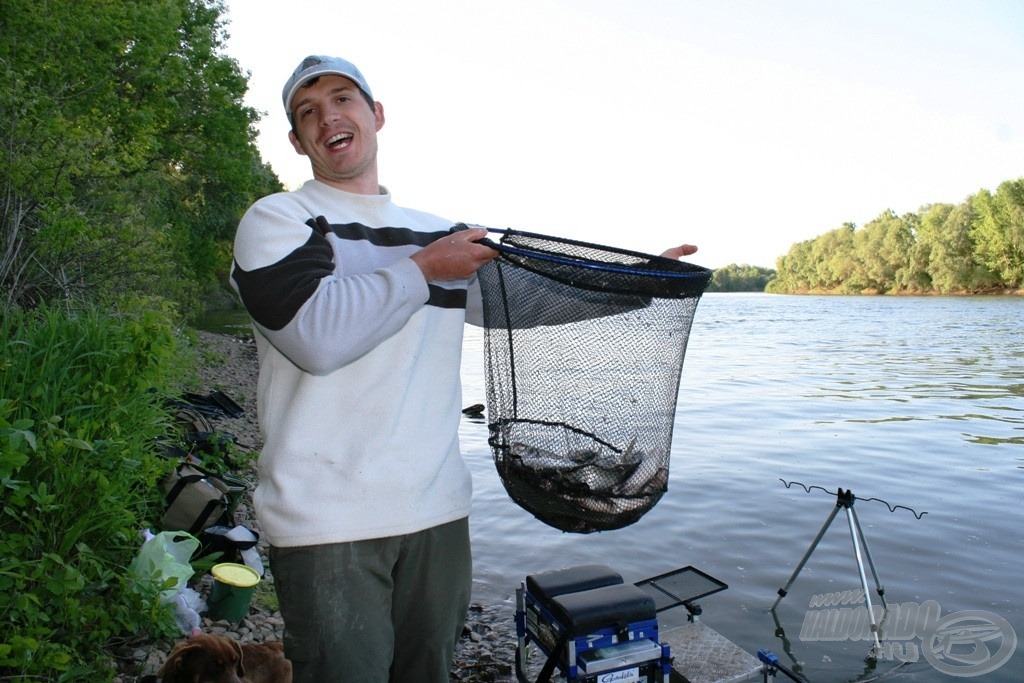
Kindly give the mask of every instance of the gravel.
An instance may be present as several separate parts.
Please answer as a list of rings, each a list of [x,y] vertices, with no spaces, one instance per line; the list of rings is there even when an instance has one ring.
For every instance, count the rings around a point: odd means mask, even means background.
[[[203,360],[197,393],[204,394],[216,390],[222,391],[244,408],[244,414],[237,418],[221,417],[213,421],[214,429],[233,434],[239,447],[256,455],[262,444],[256,419],[256,385],[258,370],[256,348],[252,339],[198,331],[198,347]],[[457,645],[451,680],[466,683],[501,683],[514,681],[515,628],[512,610],[506,605],[487,605],[474,603],[470,607],[462,637]],[[242,642],[281,641],[284,624],[279,612],[274,611],[275,602],[269,591],[265,597],[257,593],[247,616],[236,624],[203,617],[201,627],[205,633],[226,635]],[[151,680],[175,644],[184,640],[184,636],[174,641],[127,642],[115,652],[118,667],[112,683],[133,683]],[[247,491],[235,512],[235,521],[261,535],[259,523],[252,512],[250,498],[255,482],[254,456],[236,473],[247,481]],[[207,597],[213,580],[209,575],[193,578],[192,588]],[[267,564],[267,542],[261,537],[257,547],[267,571],[263,583],[273,584],[272,570]]]

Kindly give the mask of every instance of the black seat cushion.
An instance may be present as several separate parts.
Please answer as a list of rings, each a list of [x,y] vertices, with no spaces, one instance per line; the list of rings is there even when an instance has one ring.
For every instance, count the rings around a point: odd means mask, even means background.
[[[544,572],[526,576],[526,588],[540,602],[546,605],[553,598],[563,594],[589,590],[609,585],[622,584],[624,579],[619,574],[607,566],[595,564],[590,564]]]
[[[572,638],[589,634],[601,629],[611,627],[619,629],[638,621],[656,619],[656,612],[653,598],[641,589],[631,584],[617,584],[576,592],[568,593],[552,598],[549,608],[554,616],[568,630],[568,636]]]

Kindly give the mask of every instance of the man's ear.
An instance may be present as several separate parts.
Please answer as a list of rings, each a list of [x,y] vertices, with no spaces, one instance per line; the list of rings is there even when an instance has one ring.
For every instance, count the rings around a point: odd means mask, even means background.
[[[385,118],[384,114],[383,105],[379,102],[374,102],[374,113],[376,125],[376,131],[380,131],[383,126],[385,122]]]
[[[306,156],[306,154],[297,136],[293,130],[288,133],[289,140],[295,151],[300,155]]]

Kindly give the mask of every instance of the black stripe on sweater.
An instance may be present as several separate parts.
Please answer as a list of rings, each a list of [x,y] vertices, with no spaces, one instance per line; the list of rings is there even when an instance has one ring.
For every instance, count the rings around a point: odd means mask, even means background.
[[[307,223],[313,230],[325,236],[330,233],[343,240],[360,241],[365,241],[377,246],[388,247],[413,245],[423,247],[444,236],[449,234],[450,230],[443,230],[432,232],[423,232],[412,230],[408,228],[392,227],[371,228],[358,223],[330,224],[325,217],[320,216],[315,219],[310,219]]]
[[[270,330],[279,330],[285,327],[316,290],[321,280],[335,273],[332,248],[325,238],[320,225],[310,219],[313,230],[307,242],[276,263],[249,271],[244,270],[235,261],[233,276],[243,303],[255,322]],[[366,235],[368,241],[378,246],[393,246],[413,244],[427,244],[448,232],[420,233],[402,228],[371,229],[357,224],[334,226],[330,230],[344,239],[359,239],[356,235]],[[428,283],[429,297],[426,305],[449,309],[465,308],[467,299],[466,288],[449,289]]]

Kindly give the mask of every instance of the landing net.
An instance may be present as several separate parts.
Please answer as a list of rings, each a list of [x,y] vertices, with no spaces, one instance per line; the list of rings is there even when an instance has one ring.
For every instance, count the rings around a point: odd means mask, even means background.
[[[709,269],[676,260],[577,241],[522,232],[491,230],[503,235],[495,245],[501,255],[478,272],[483,298],[489,442],[500,479],[512,499],[544,523],[564,531],[583,533],[616,529],[634,523],[650,510],[667,490],[671,442],[681,369],[696,306],[712,275]]]

